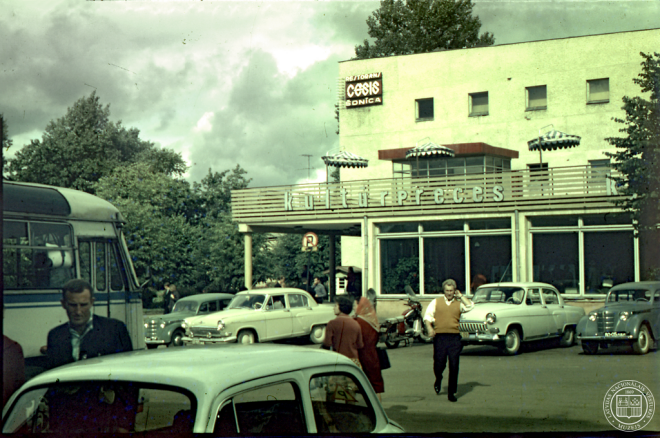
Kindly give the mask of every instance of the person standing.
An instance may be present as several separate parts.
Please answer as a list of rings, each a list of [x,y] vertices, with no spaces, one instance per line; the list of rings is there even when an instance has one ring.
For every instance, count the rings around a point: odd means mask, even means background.
[[[50,369],[79,360],[133,350],[132,343],[127,329],[123,322],[115,319],[92,315],[94,298],[91,285],[87,281],[80,279],[74,279],[67,282],[63,287],[61,303],[67,314],[69,322],[53,328],[48,334],[46,351],[47,357],[47,368]]]
[[[4,335],[3,336],[3,358],[2,356],[3,368],[2,380],[3,388],[3,402],[2,406],[4,406],[13,393],[19,389],[26,380],[24,357],[22,347],[16,342]]]
[[[365,297],[361,297],[356,308],[356,320],[360,326],[364,345],[364,347],[358,350],[358,355],[362,368],[380,400],[381,395],[384,391],[384,383],[380,366],[379,358],[377,352],[377,346],[380,328],[376,312],[370,301]]]
[[[322,303],[325,299],[327,295],[327,292],[319,277],[314,277],[313,286],[313,292],[315,300],[319,303]]]
[[[461,313],[466,313],[473,309],[474,305],[469,299],[456,290],[456,282],[452,279],[447,279],[442,284],[444,295],[431,301],[426,310],[424,320],[427,326],[429,336],[434,340],[434,370],[435,378],[434,389],[437,395],[441,392],[441,385],[444,369],[449,361],[449,367],[448,401],[457,402],[456,396],[459,368],[459,360],[462,346],[459,328],[459,321]]]
[[[163,298],[163,302],[162,302],[164,314],[167,314],[169,309],[169,304],[170,294],[169,290],[170,284],[169,282],[165,282],[164,285],[164,289],[162,297]]]
[[[175,284],[171,284],[169,285],[169,289],[168,298],[169,296],[168,305],[168,311],[165,313],[171,313],[176,303],[180,298],[180,296],[179,292],[178,292]]]
[[[353,300],[344,296],[337,296],[335,302],[335,310],[336,318],[327,323],[325,337],[323,343],[323,347],[327,349],[331,347],[335,351],[347,357],[360,366],[360,363],[358,350],[364,347],[362,332],[359,323],[349,316],[353,309]]]

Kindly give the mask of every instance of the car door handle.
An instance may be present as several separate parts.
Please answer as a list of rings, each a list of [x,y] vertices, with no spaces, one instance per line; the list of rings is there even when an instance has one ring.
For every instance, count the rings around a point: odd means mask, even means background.
[[[290,309],[284,309],[285,312],[290,312]]]

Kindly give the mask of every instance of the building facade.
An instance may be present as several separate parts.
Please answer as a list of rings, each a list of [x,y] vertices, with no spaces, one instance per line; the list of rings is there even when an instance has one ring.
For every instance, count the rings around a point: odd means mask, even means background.
[[[660,29],[638,31],[343,62],[339,64],[340,148],[369,160],[367,168],[341,169],[341,183],[248,189],[232,192],[234,216],[246,234],[246,249],[252,232],[313,232],[342,236],[342,264],[362,267],[363,289],[374,288],[382,301],[401,298],[406,283],[428,300],[436,297],[443,279],[454,278],[461,291],[470,291],[478,281],[542,281],[556,285],[567,299],[600,301],[611,285],[640,279],[639,246],[630,218],[613,204],[620,196],[606,152],[615,152],[605,138],[619,135],[620,126],[611,119],[623,117],[622,97],[639,95],[639,87],[631,81],[640,72],[641,52],[654,52],[660,37]],[[539,152],[529,151],[528,142],[553,129],[581,137],[577,147]],[[440,154],[405,157],[412,148],[430,144],[444,146],[453,156]]]

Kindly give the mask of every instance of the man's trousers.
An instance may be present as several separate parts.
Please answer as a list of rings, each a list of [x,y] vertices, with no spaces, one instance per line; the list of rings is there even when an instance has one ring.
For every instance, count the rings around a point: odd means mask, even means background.
[[[460,334],[446,333],[436,333],[434,340],[434,372],[436,379],[435,384],[440,387],[447,362],[449,362],[449,375],[448,394],[452,395],[456,394],[457,390],[459,367],[459,358],[463,347],[461,342],[461,338]]]

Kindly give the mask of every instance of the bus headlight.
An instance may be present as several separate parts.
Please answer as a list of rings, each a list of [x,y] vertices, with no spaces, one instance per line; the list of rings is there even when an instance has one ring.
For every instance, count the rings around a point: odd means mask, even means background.
[[[486,316],[486,323],[490,324],[494,324],[496,321],[496,315],[493,313],[488,313]]]

